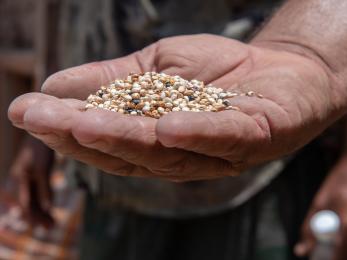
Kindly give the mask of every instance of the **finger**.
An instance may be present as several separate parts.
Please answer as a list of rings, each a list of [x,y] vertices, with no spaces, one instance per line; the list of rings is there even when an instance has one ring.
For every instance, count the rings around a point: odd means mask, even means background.
[[[105,110],[95,109],[84,112],[82,116],[76,119],[72,132],[77,141],[84,146],[115,156],[133,164],[142,166],[148,169],[153,173],[169,177],[173,175],[182,176],[193,179],[197,179],[202,177],[207,178],[226,176],[230,176],[236,174],[233,170],[231,163],[217,158],[208,157],[185,151],[174,148],[169,148],[163,147],[158,141],[155,132],[157,120],[152,118],[124,115]]]
[[[143,165],[151,158],[151,163],[155,164],[157,160],[153,160],[153,158],[157,158],[159,152],[166,153],[170,153],[172,159],[177,159],[177,154],[169,152],[176,150],[175,149],[171,149],[164,150],[157,141],[155,131],[156,119],[145,117],[140,117],[130,116],[99,109],[92,110],[88,110],[80,117],[76,120],[72,132],[78,142],[88,147],[97,149],[109,154],[122,158],[125,160],[136,164]]]
[[[111,173],[122,174],[129,174],[135,176],[150,176],[155,177],[155,173],[151,169],[147,169],[143,167],[135,167],[122,160],[98,151],[87,149],[78,144],[70,134],[71,129],[71,124],[78,121],[82,113],[78,109],[82,107],[82,103],[75,100],[60,100],[52,97],[48,100],[41,99],[41,101],[29,106],[30,108],[22,109],[25,113],[23,120],[25,128],[35,136],[40,139],[53,149],[61,153],[72,157],[76,159]],[[178,161],[176,159],[172,165],[157,174],[171,173],[170,177],[174,177],[178,175],[191,179],[209,178],[236,174],[232,169],[230,163],[225,161],[213,158],[207,159],[200,156],[181,156]],[[196,165],[204,166],[202,170],[194,166]],[[183,176],[187,171],[190,175]],[[98,127],[104,128],[104,126],[100,125]],[[75,108],[72,106],[81,106]],[[28,105],[28,102],[23,103]]]
[[[48,146],[60,153],[64,155],[69,156],[75,159],[94,166],[107,172],[122,174],[132,174],[137,176],[145,175],[145,170],[139,167],[135,167],[120,159],[105,154],[98,151],[86,148],[78,144],[71,134],[71,127],[75,119],[82,115],[79,110],[84,104],[80,101],[63,100],[56,99],[40,102],[38,102],[27,109],[23,118],[24,128],[37,138],[44,142]],[[66,105],[68,103],[71,105]]]
[[[227,111],[218,113],[208,112],[195,113],[193,112],[185,112],[171,113],[160,119],[157,125],[156,132],[160,143],[167,147],[174,147],[210,156],[220,157],[234,162],[246,161],[249,156],[248,151],[256,152],[257,147],[265,141],[266,137],[255,121],[247,115],[237,111]]]
[[[38,102],[42,102],[45,100],[55,100],[55,98],[50,96],[39,93],[27,93],[16,98],[10,105],[8,111],[8,117],[16,127],[23,128],[23,117],[27,109],[32,106]]]
[[[155,70],[154,61],[153,63],[156,46],[152,45],[143,50],[122,58],[99,62],[96,62],[83,65],[64,70],[50,76],[45,82],[42,87],[42,91],[47,94],[53,95],[57,97],[66,98],[74,98],[83,100],[87,98],[88,95],[99,89],[101,85],[110,83],[112,81],[118,78],[125,78],[131,72],[137,73]]]
[[[285,112],[275,104],[268,100],[248,97],[238,97],[230,100],[231,105],[239,107],[241,111],[230,110],[218,112],[202,112],[198,113],[190,112],[184,112],[170,113],[159,119],[156,129],[158,139],[165,147],[175,147],[211,156],[221,157],[227,160],[245,162],[252,164],[262,161],[271,159],[276,152],[274,144],[276,140],[276,129],[283,128],[289,124]],[[274,121],[280,122],[274,127]],[[267,149],[266,154],[261,152]],[[276,120],[281,116],[281,120]]]
[[[47,101],[58,102],[58,99],[52,96],[46,95],[41,93],[33,92],[32,93],[28,93],[20,96],[15,99],[10,105],[8,111],[8,117],[16,127],[24,128],[24,115],[31,106],[32,108],[35,104]],[[69,107],[77,109],[84,109],[84,103],[78,100],[67,99],[60,101]]]

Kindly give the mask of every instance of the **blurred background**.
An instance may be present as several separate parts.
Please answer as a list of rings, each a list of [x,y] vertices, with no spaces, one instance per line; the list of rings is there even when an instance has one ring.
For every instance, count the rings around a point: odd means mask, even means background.
[[[79,189],[75,189],[71,183],[76,183],[76,179],[72,180],[67,177],[70,170],[66,167],[66,159],[54,153],[10,124],[7,118],[7,110],[11,101],[19,95],[33,91],[40,91],[40,86],[48,76],[59,70],[87,62],[118,57],[139,49],[160,38],[173,35],[205,32],[223,35],[235,39],[246,40],[281,1],[269,0],[257,1],[237,0],[231,1],[199,0],[151,0],[21,0],[0,0],[0,198],[0,259],[78,259],[77,247],[81,230],[85,194]],[[298,196],[291,202],[301,209],[291,208],[300,215],[294,225],[300,226],[313,196],[328,172],[321,167],[321,173],[317,173],[305,160],[298,167],[304,170],[312,168],[312,174],[305,175],[295,170],[289,170],[292,177],[284,182],[283,187],[288,187],[288,183],[299,190],[289,196]],[[329,162],[329,168],[341,153],[344,125],[333,128],[320,144],[310,148],[314,155],[307,162],[315,161],[321,148],[328,155],[324,160]],[[297,239],[299,231],[298,227],[293,236]]]
[[[57,163],[49,167],[49,184],[54,194],[54,205],[51,209],[49,214],[54,220],[54,227],[46,228],[44,224],[32,226],[21,206],[19,190],[29,183],[32,176],[21,176],[26,174],[31,175],[36,165],[31,165],[29,161],[39,161],[43,162],[49,159],[41,155],[47,152],[40,150],[36,151],[31,149],[33,142],[24,132],[12,126],[7,118],[7,110],[10,103],[14,98],[27,92],[39,91],[42,83],[47,76],[58,70],[58,26],[62,1],[30,0],[0,0],[0,142],[0,259],[76,259],[76,241],[80,220],[80,215],[82,204],[81,193],[74,191],[67,187],[64,175]],[[37,187],[31,185],[32,190],[23,195],[28,197]],[[16,165],[24,165],[25,169],[14,169]],[[34,200],[28,204],[35,204]],[[16,176],[17,171],[21,172]]]

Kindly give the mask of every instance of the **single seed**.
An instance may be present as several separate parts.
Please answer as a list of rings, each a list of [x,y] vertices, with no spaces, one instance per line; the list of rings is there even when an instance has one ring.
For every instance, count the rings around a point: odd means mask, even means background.
[[[129,95],[125,95],[124,98],[126,100],[131,101],[132,99],[133,98]]]
[[[223,103],[225,106],[230,106],[231,104],[229,100],[224,100]]]
[[[150,106],[145,106],[142,108],[142,112],[147,112],[151,110]]]
[[[173,104],[171,103],[165,103],[165,107],[168,108],[172,108],[173,106]]]
[[[140,94],[138,93],[134,93],[131,95],[132,99],[139,99],[140,98]]]
[[[140,99],[133,99],[132,102],[136,105],[140,103]]]
[[[249,91],[245,94],[248,96],[252,96],[256,93],[253,91]]]
[[[134,107],[138,110],[142,110],[143,106],[144,108],[144,103],[140,103],[138,104]]]
[[[181,93],[185,92],[186,88],[184,86],[180,86],[178,89],[179,92]]]

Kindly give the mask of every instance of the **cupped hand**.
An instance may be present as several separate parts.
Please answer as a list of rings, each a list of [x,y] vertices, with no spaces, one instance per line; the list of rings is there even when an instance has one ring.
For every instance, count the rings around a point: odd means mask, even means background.
[[[119,175],[153,177],[176,181],[187,181],[237,175],[243,170],[260,163],[286,155],[301,147],[317,135],[341,115],[344,99],[347,93],[341,93],[336,77],[320,60],[309,53],[292,51],[283,44],[260,42],[247,44],[217,36],[206,35],[167,38],[127,57],[84,65],[59,72],[47,79],[41,90],[46,94],[32,93],[19,97],[9,107],[9,117],[15,125],[26,130],[55,150],[108,172]],[[197,79],[225,89],[235,89],[242,92],[253,91],[262,94],[264,98],[242,96],[230,99],[231,104],[239,107],[241,111],[203,112],[172,112],[159,119],[126,115],[98,109],[84,111],[84,100],[91,93],[95,92],[102,84],[106,84],[117,78],[124,78],[131,72],[139,73],[147,71],[157,71],[180,76],[187,79]]]
[[[333,210],[339,217],[341,222],[341,226],[336,238],[336,244],[333,255],[333,260],[342,260],[347,258],[346,245],[347,247],[347,189],[346,191],[347,183],[347,155],[344,155],[335,166],[332,170],[315,197],[301,229],[302,233],[301,240],[295,247],[295,253],[299,256],[306,256],[312,253],[316,243],[316,240],[310,229],[310,221],[313,215],[319,211],[324,210]]]
[[[23,211],[25,217],[31,225],[42,225],[49,228],[53,223],[53,219],[50,213],[52,205],[52,191],[49,180],[54,161],[54,152],[41,142],[29,136],[27,136],[14,161],[11,168],[11,175],[16,181],[18,185],[18,197],[20,206]]]

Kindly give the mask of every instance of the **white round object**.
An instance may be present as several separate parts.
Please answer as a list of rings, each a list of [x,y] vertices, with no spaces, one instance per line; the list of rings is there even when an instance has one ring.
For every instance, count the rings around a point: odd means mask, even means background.
[[[324,240],[324,241],[333,239],[334,236],[338,231],[340,227],[340,220],[337,214],[334,212],[330,210],[324,210],[317,212],[311,219],[310,224],[311,230],[318,240]]]

